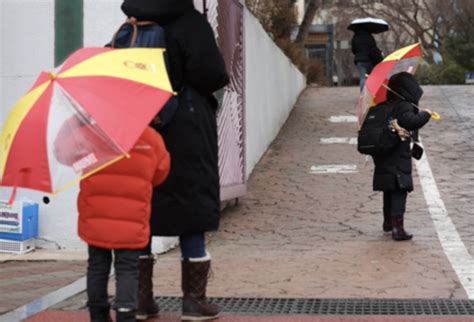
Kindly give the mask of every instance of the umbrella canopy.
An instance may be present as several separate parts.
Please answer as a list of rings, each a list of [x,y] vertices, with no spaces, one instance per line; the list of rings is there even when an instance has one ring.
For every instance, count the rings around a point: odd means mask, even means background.
[[[395,74],[403,71],[415,74],[416,70],[422,59],[422,51],[420,43],[417,43],[400,49],[392,53],[381,62],[375,66],[371,73],[366,80],[364,88],[360,95],[356,108],[356,112],[360,127],[364,121],[368,108],[385,101],[387,96],[387,85],[391,76]]]
[[[126,155],[153,118],[173,94],[166,70],[162,49],[135,48],[127,49],[95,48],[83,48],[72,54],[59,69],[56,74],[49,72],[42,72],[30,91],[18,101],[11,111],[0,133],[0,185],[5,186],[29,188],[49,193],[55,193],[72,182],[76,182]],[[74,129],[83,128],[81,132]]]
[[[375,34],[384,32],[389,30],[389,26],[387,22],[384,20],[375,18],[368,17],[364,18],[360,18],[354,19],[348,27],[347,29],[353,31],[361,30],[365,30],[371,33]]]

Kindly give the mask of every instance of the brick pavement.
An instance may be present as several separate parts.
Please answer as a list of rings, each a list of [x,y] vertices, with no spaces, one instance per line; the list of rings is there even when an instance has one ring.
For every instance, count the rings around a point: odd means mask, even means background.
[[[405,316],[401,317],[389,316],[366,316],[360,317],[354,316],[334,317],[320,316],[316,317],[304,316],[257,316],[259,317],[245,316],[223,315],[216,321],[223,322],[381,322],[379,321],[388,322],[473,322],[470,317],[411,317]],[[54,311],[50,312],[46,312],[25,321],[30,322],[89,322],[87,312],[83,311],[71,312],[63,312]],[[156,319],[152,319],[146,320],[150,322],[154,321],[158,322],[176,322],[181,321],[179,315],[169,315],[165,314]]]
[[[86,265],[84,261],[8,261],[0,263],[0,315],[15,308],[31,302],[54,291],[59,288],[71,283],[84,276]]]
[[[238,206],[226,209],[223,213],[220,231],[209,236],[208,248],[214,258],[213,265],[214,274],[209,285],[209,296],[250,297],[346,298],[447,298],[466,299],[466,294],[441,248],[415,172],[415,191],[409,195],[406,227],[416,235],[412,242],[396,243],[381,230],[381,194],[370,191],[372,164],[357,152],[354,145],[342,144],[321,145],[319,139],[330,137],[355,137],[356,125],[352,123],[335,124],[328,121],[331,115],[352,115],[358,89],[354,88],[308,88],[301,96],[284,127],[256,167],[248,182],[248,194],[239,200]],[[442,122],[428,125],[421,133],[444,201],[470,254],[474,253],[474,233],[471,218],[473,209],[470,203],[474,197],[472,167],[467,167],[467,162],[473,158],[471,128],[473,114],[468,110],[474,87],[459,86],[455,87],[425,87],[425,96],[421,102],[440,112],[444,118]],[[179,251],[175,250],[159,257],[154,273],[155,295],[180,295],[180,274]],[[311,165],[356,164],[359,172],[348,174],[309,174]],[[54,308],[76,311],[85,305],[84,293]],[[456,133],[460,128],[466,130],[460,135]]]

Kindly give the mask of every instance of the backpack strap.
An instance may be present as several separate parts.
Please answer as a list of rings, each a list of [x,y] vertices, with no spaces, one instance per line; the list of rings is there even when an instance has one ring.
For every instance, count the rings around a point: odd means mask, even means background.
[[[111,47],[115,49],[115,42],[118,35],[122,28],[128,25],[132,25],[133,31],[131,42],[129,47],[133,47],[135,44],[137,37],[138,31],[138,27],[142,26],[157,25],[157,23],[153,21],[139,21],[134,17],[130,17],[126,19],[126,20],[118,29],[115,33],[112,39],[111,43]]]

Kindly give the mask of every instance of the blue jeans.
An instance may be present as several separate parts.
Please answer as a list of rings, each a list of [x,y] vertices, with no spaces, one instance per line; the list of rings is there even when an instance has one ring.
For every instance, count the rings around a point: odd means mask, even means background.
[[[87,291],[88,301],[87,305],[90,307],[96,307],[105,308],[109,306],[107,288],[112,261],[112,251],[114,254],[114,262],[116,285],[116,294],[113,309],[126,308],[134,310],[137,308],[138,284],[138,258],[141,250],[112,250],[89,246],[88,249],[89,254],[87,272]]]
[[[196,234],[179,236],[179,240],[182,258],[185,259],[206,257],[205,242],[205,233],[198,233]],[[151,255],[151,237],[148,245],[141,253],[141,255]]]
[[[205,237],[204,233],[195,234],[184,236],[179,236],[181,252],[183,259],[196,258],[206,257],[205,242]]]
[[[358,72],[359,76],[359,83],[360,91],[362,91],[364,87],[366,79],[366,75],[369,75],[371,72],[373,68],[373,66],[371,63],[367,62],[357,62],[356,64],[356,68]]]

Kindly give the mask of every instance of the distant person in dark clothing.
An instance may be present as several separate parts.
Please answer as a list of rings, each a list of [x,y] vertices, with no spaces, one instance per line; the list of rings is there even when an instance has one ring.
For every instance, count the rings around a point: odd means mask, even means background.
[[[384,216],[383,231],[392,232],[392,238],[397,241],[410,240],[414,236],[407,233],[404,228],[404,215],[406,208],[407,193],[413,191],[412,166],[412,155],[414,155],[410,145],[414,134],[429,121],[432,113],[429,109],[420,110],[417,106],[422,95],[423,91],[415,78],[412,74],[406,72],[402,72],[392,76],[389,81],[388,86],[391,90],[387,91],[387,104],[393,104],[393,110],[394,118],[405,134],[400,142],[390,153],[373,157],[375,165],[373,181],[373,191],[383,191],[383,212]]]
[[[207,303],[206,290],[210,268],[211,258],[205,247],[205,232],[218,230],[220,215],[220,189],[218,165],[217,121],[216,117],[218,102],[212,93],[227,85],[229,80],[224,61],[218,48],[212,28],[205,16],[196,10],[192,0],[125,0],[122,7],[123,12],[129,17],[134,17],[138,20],[152,20],[161,25],[165,30],[167,52],[170,71],[169,75],[173,88],[178,94],[178,108],[170,123],[160,130],[171,157],[171,168],[169,176],[160,189],[155,189],[152,204],[151,229],[153,236],[179,236],[182,259],[181,263],[183,300],[182,305],[182,320],[207,320],[216,318],[220,312],[216,304]],[[145,319],[157,313],[158,309],[153,299],[152,287],[153,257],[148,246],[148,257],[141,258],[139,305],[141,314],[136,318]]]
[[[355,29],[354,35],[351,42],[352,52],[354,55],[354,63],[356,67],[359,74],[359,83],[361,92],[365,84],[366,75],[370,74],[372,70],[377,64],[383,60],[383,56],[381,50],[377,47],[376,42],[372,34],[368,31],[362,28]]]

